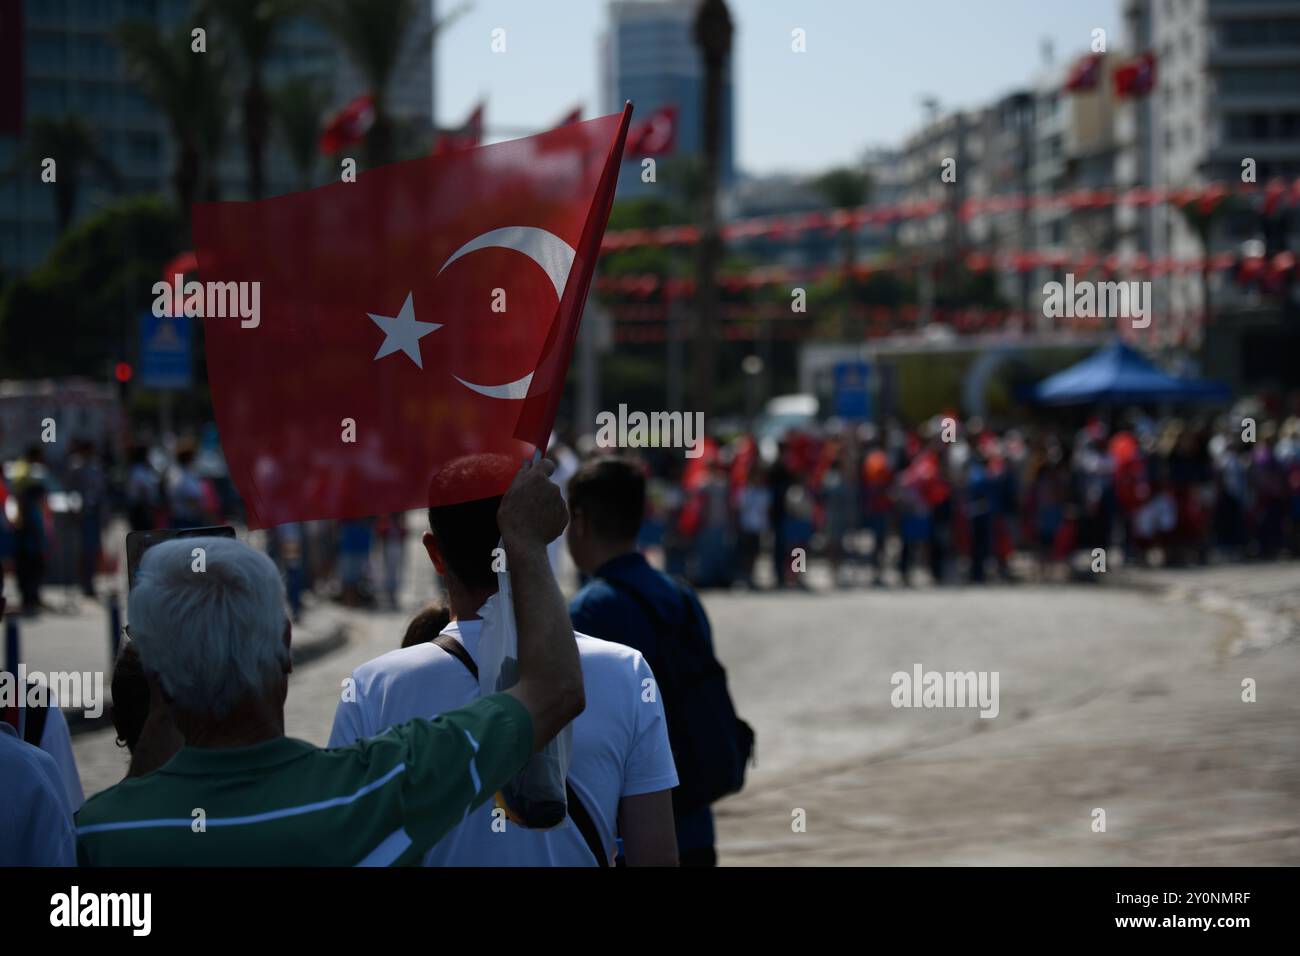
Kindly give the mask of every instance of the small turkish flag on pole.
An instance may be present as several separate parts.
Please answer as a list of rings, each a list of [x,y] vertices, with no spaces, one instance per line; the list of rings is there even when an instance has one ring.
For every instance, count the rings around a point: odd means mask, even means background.
[[[1092,53],[1082,57],[1074,63],[1063,87],[1064,91],[1074,93],[1090,91],[1097,89],[1101,68],[1102,54]]]
[[[520,460],[546,446],[610,209],[631,113],[630,103],[621,113],[563,127],[528,138],[379,167],[351,181],[257,202],[196,204],[193,210],[194,246],[204,293],[206,353],[215,412],[231,476],[243,498],[250,528],[317,518],[350,518],[501,495]],[[511,468],[447,468],[470,458],[512,463]]]
[[[373,124],[374,119],[373,96],[367,93],[359,95],[339,110],[331,119],[322,131],[318,141],[318,151],[325,155],[333,155],[344,149],[362,142]]]
[[[676,146],[677,108],[675,104],[669,104],[659,108],[629,133],[627,151],[630,157],[658,156],[673,153]]]
[[[1114,92],[1117,97],[1136,97],[1150,95],[1155,85],[1156,56],[1153,52],[1148,51],[1120,66],[1113,75],[1113,84]]]
[[[464,125],[455,131],[444,132],[437,135],[432,155],[439,156],[457,150],[474,148],[480,145],[483,135],[484,103],[479,103],[472,112]]]

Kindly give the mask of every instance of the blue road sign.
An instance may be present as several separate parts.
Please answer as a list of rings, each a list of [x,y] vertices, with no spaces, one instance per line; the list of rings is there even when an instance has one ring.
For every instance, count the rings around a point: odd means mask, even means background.
[[[838,362],[834,367],[834,383],[833,414],[838,417],[849,419],[866,419],[870,417],[871,403],[869,380],[870,368],[867,363],[859,361]]]
[[[147,311],[141,318],[139,364],[136,381],[140,387],[157,390],[179,390],[189,388],[192,383],[192,327],[190,319],[183,317],[158,317]]]

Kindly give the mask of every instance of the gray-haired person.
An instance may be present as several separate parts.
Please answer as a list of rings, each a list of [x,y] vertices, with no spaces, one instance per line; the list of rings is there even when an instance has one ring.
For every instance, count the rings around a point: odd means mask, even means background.
[[[328,751],[283,735],[291,633],[280,576],[267,557],[232,539],[185,538],[159,544],[146,553],[129,600],[130,627],[147,679],[159,687],[186,745],[156,772],[122,782],[87,801],[77,817],[78,860],[91,865],[381,865],[416,863],[440,837],[517,773],[531,755],[585,708],[578,655],[565,604],[550,572],[545,546],[562,532],[568,517],[559,491],[548,479],[549,463],[525,463],[501,501],[497,519],[515,587],[519,681],[514,687],[432,720],[415,719],[348,747]]]

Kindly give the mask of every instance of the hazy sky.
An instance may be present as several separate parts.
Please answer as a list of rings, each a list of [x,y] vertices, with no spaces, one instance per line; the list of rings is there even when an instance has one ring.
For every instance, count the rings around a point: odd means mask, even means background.
[[[921,97],[933,94],[944,107],[977,106],[1030,79],[1042,69],[1041,40],[1051,39],[1058,62],[1086,51],[1093,28],[1105,27],[1110,48],[1123,44],[1119,0],[728,0],[736,30],[734,45],[737,163],[746,172],[808,171],[854,160],[867,145],[895,145],[921,121]],[[455,22],[440,40],[436,94],[441,124],[460,122],[479,98],[486,95],[488,133],[504,128],[538,129],[551,123],[581,101],[587,118],[599,111],[597,39],[608,23],[607,0],[476,0],[472,10]],[[807,32],[807,53],[791,52],[791,31],[798,26]],[[491,31],[505,28],[507,53],[491,53]],[[453,10],[458,0],[436,0],[439,11]]]

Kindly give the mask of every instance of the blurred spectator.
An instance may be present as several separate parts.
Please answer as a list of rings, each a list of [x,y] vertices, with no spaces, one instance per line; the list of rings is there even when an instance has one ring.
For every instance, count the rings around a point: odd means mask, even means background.
[[[13,470],[13,493],[17,503],[17,518],[15,532],[15,570],[22,602],[22,613],[30,615],[38,613],[42,607],[40,593],[47,566],[49,539],[47,520],[47,494],[48,472],[43,461],[43,451],[39,445],[32,445]]]
[[[738,534],[737,543],[737,575],[750,590],[755,589],[754,570],[764,534],[768,531],[768,520],[771,509],[771,493],[766,483],[766,478],[759,462],[755,460],[750,463],[745,482],[738,494],[737,515]]]
[[[149,461],[149,449],[145,446],[133,446],[128,453],[129,466],[125,492],[127,515],[131,531],[151,530],[157,527],[157,512],[161,501],[159,476]]]
[[[400,646],[403,649],[434,641],[451,621],[451,612],[444,602],[438,601],[427,605],[417,613],[408,625]]]
[[[406,535],[405,512],[394,512],[379,518],[377,525],[377,538],[380,545],[384,575],[384,591],[388,608],[396,611],[399,607],[399,597],[402,584],[404,565],[404,548]]]
[[[207,496],[202,482],[194,466],[195,450],[192,443],[187,442],[179,446],[174,464],[168,475],[167,489],[172,528],[187,528],[202,527],[210,523],[211,515],[207,508]]]
[[[69,490],[75,492],[79,499],[78,523],[79,533],[78,575],[82,593],[89,597],[94,597],[94,578],[100,558],[102,529],[105,518],[107,487],[105,476],[96,458],[93,442],[80,441],[75,443],[69,458]]]

